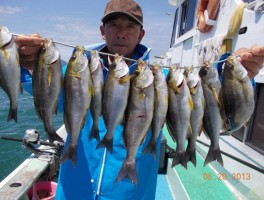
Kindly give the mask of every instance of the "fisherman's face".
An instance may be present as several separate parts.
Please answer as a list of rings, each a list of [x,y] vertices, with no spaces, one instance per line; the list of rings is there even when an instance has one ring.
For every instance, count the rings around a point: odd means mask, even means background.
[[[112,18],[107,21],[103,27],[103,24],[100,28],[102,36],[102,37],[106,42],[107,47],[109,53],[114,54],[119,53],[117,54],[122,55],[126,57],[132,58],[133,56],[136,45],[140,42],[143,37],[145,33],[144,29],[142,29],[140,25],[131,19],[127,17],[122,15],[118,15],[118,16]]]

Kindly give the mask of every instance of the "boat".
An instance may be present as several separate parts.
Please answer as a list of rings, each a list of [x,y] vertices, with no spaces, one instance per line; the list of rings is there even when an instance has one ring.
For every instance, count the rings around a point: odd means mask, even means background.
[[[256,103],[254,112],[247,127],[243,127],[230,135],[220,136],[220,145],[224,166],[214,161],[204,167],[204,162],[210,142],[203,133],[198,138],[196,146],[197,152],[197,164],[195,168],[190,162],[187,169],[179,165],[171,167],[172,161],[171,154],[175,148],[175,144],[169,135],[166,125],[163,128],[163,135],[156,195],[156,200],[161,200],[189,199],[193,200],[200,199],[253,199],[260,200],[264,195],[263,185],[264,173],[264,119],[263,115],[264,111],[264,107],[262,104],[264,97],[264,71],[261,71],[255,79],[256,83],[255,92]],[[202,43],[207,40],[216,36],[226,34],[228,27],[228,21],[240,3],[248,3],[244,10],[243,19],[240,28],[239,35],[232,38],[232,51],[241,47],[250,47],[255,44],[264,46],[263,34],[264,30],[263,1],[221,0],[220,6],[216,23],[209,32],[203,33],[197,30],[196,26],[197,20],[196,15],[196,11],[198,4],[198,0],[169,0],[168,3],[175,8],[174,20],[170,47],[167,52],[159,56],[159,62],[165,66],[170,66],[173,64],[180,66],[197,66],[198,55],[197,50]],[[56,152],[51,151],[51,154],[47,154],[40,156],[33,154],[29,157],[0,183],[0,199],[29,199],[28,192],[38,182],[47,180],[56,182],[57,164],[53,161],[56,156]],[[66,135],[65,127],[63,126],[56,132],[65,139]],[[49,151],[49,147],[45,145],[38,147],[42,150]]]

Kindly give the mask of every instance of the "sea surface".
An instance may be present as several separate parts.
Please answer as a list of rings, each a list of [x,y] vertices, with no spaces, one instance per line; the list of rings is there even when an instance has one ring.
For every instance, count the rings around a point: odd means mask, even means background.
[[[40,139],[47,140],[47,136],[45,132],[43,123],[36,114],[32,96],[25,91],[19,95],[18,102],[18,123],[16,123],[12,120],[7,123],[7,118],[9,110],[9,99],[7,95],[0,88],[0,136],[8,136],[18,138],[23,138],[26,130],[31,129],[37,129],[40,133]],[[10,173],[20,164],[31,154],[28,150],[24,148],[21,142],[11,141],[0,139],[0,181],[2,180]],[[53,119],[54,127],[57,130],[63,123],[63,114],[58,112],[58,116],[54,115]]]

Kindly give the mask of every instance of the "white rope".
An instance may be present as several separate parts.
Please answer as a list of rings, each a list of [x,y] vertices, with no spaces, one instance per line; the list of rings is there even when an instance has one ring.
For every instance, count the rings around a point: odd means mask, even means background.
[[[104,148],[104,153],[102,163],[102,167],[101,167],[99,179],[98,184],[96,195],[100,195],[100,193],[102,178],[104,169],[106,156],[106,148]]]
[[[54,43],[68,47],[75,48],[77,47],[69,44],[68,44],[56,41],[53,41]],[[113,56],[113,57],[116,55],[112,54],[103,52],[97,52],[102,55]],[[132,58],[122,57],[126,60],[134,62],[138,62],[138,60],[130,59]],[[226,61],[228,59],[224,59],[224,60],[214,62],[215,64],[220,63],[222,63]],[[193,68],[200,68],[206,66],[204,65],[196,65],[198,66],[193,66]],[[162,68],[171,68],[171,66],[162,66]],[[19,34],[14,33],[10,33],[15,36],[19,36]],[[154,64],[148,63],[149,66],[152,67],[156,64]],[[186,67],[176,67],[179,69],[186,69]],[[84,50],[90,52],[93,50]],[[237,55],[234,57],[238,57],[241,55]],[[164,56],[163,59],[165,58]]]

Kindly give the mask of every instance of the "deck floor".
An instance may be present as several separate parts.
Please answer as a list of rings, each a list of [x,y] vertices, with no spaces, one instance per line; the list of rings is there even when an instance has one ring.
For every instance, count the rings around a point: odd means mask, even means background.
[[[156,194],[155,200],[173,200],[170,189],[169,188],[167,180],[165,175],[158,175],[157,183]]]

